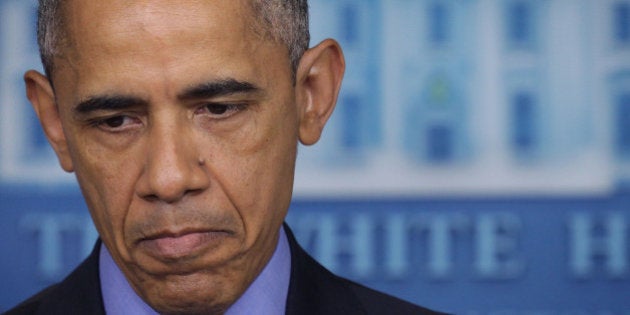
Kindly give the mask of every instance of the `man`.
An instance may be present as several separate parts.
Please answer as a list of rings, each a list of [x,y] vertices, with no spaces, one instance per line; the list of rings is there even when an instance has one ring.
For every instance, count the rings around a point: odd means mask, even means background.
[[[308,146],[318,141],[323,128],[334,107],[344,71],[343,51],[334,40],[326,40],[309,50],[307,7],[305,0],[137,0],[40,0],[38,36],[46,76],[31,70],[25,74],[27,93],[63,169],[76,175],[101,240],[90,257],[60,284],[49,288],[15,308],[10,314],[241,314],[406,314],[431,312],[332,275],[311,259],[298,245],[283,222],[290,203],[298,140]]]

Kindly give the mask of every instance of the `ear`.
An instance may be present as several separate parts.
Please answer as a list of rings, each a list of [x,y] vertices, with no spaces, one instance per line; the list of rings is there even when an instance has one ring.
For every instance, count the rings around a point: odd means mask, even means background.
[[[57,106],[53,89],[48,79],[42,74],[32,69],[25,73],[24,78],[26,85],[26,93],[37,115],[45,133],[58,158],[62,168],[69,173],[73,171],[73,164],[69,153],[67,141],[63,130],[58,107]]]
[[[327,121],[335,108],[345,68],[345,62],[342,50],[338,43],[330,38],[316,46],[306,51],[300,61],[296,75],[296,95],[299,113],[299,138],[301,143],[305,145],[311,145],[317,142]]]

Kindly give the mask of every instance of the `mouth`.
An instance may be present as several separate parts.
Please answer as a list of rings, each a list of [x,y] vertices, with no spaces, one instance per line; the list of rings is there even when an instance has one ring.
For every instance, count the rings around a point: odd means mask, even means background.
[[[146,237],[138,241],[138,245],[151,256],[165,262],[176,262],[186,259],[190,259],[200,255],[208,249],[215,247],[221,244],[223,240],[231,235],[228,231],[216,230],[197,230],[195,231],[167,232],[160,233]]]

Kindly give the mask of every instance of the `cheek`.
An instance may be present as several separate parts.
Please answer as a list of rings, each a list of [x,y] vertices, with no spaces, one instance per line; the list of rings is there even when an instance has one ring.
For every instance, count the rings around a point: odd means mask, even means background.
[[[115,242],[121,245],[125,219],[134,193],[133,181],[135,170],[133,169],[135,164],[126,154],[113,154],[103,150],[93,144],[77,142],[78,146],[71,146],[82,150],[73,150],[72,157],[78,181],[87,204],[96,226],[103,240],[110,244]]]
[[[215,168],[224,170],[217,175],[228,196],[238,211],[249,231],[261,229],[266,224],[278,225],[282,222],[290,200],[293,183],[293,175],[297,146],[297,123],[291,111],[282,112],[271,112],[268,116],[260,115],[251,123],[230,138],[223,149],[219,150],[221,157],[216,160]]]

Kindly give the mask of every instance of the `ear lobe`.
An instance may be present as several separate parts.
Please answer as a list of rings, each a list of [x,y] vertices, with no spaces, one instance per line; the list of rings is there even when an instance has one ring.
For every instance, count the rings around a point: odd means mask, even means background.
[[[57,156],[61,166],[65,171],[70,172],[74,171],[72,161],[68,150],[68,146],[62,126],[59,111],[56,104],[54,92],[49,80],[45,76],[38,72],[30,69],[24,76],[24,80],[26,84],[26,94],[36,113],[42,126],[47,138],[54,150]]]
[[[342,50],[338,43],[330,38],[305,52],[300,62],[296,76],[296,94],[299,113],[299,138],[301,143],[305,145],[312,145],[318,141],[325,125],[335,107],[345,69],[345,62]]]

